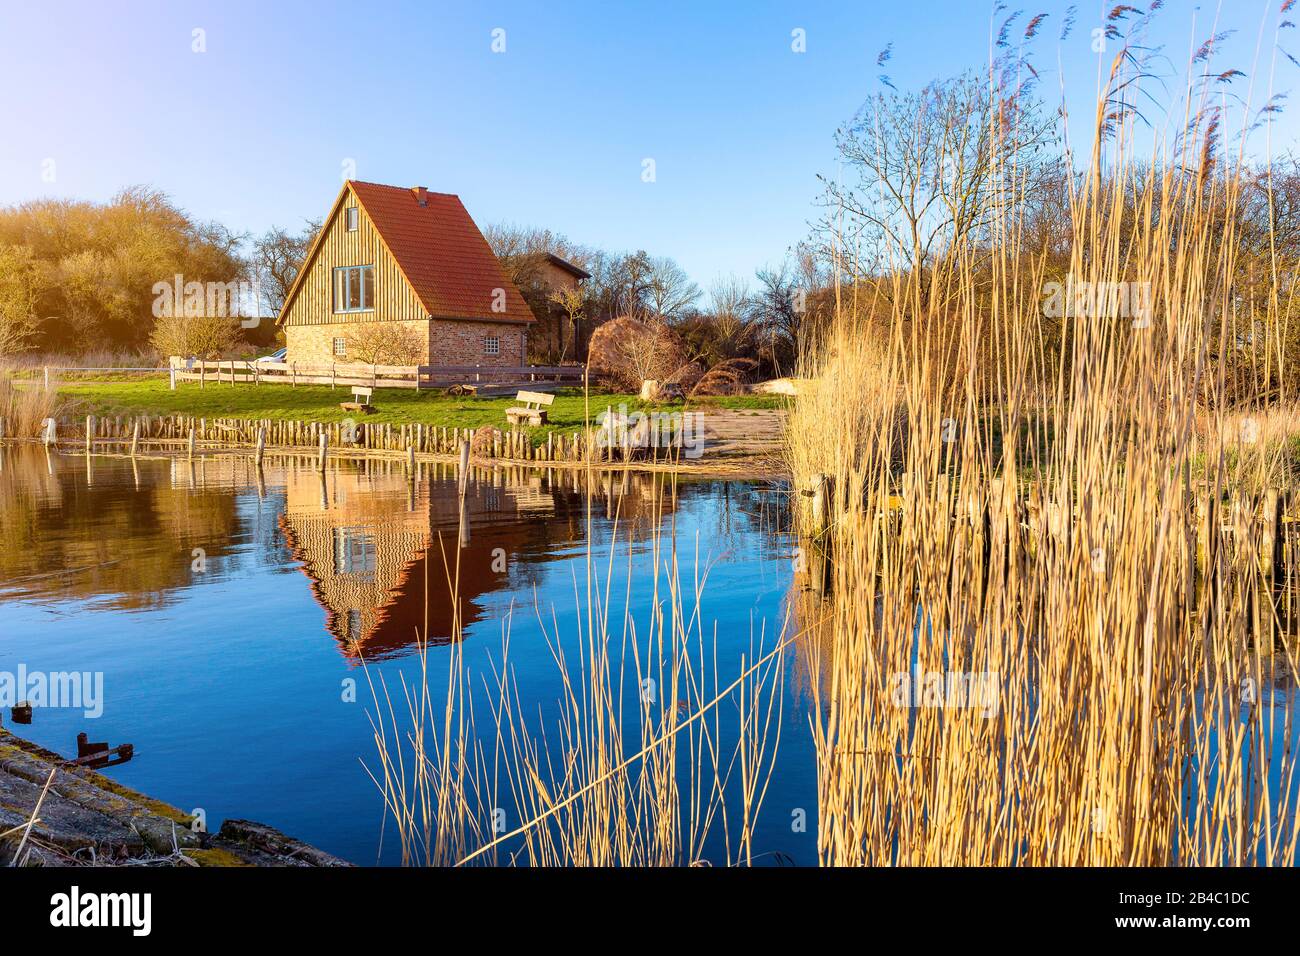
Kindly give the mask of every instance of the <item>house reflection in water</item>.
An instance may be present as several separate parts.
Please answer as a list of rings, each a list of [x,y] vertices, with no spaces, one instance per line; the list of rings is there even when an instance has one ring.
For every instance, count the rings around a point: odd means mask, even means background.
[[[308,462],[284,471],[286,505],[280,521],[286,541],[309,580],[314,597],[326,612],[326,627],[350,659],[374,659],[407,651],[424,634],[431,644],[448,643],[461,630],[484,617],[483,597],[495,591],[512,590],[529,595],[544,563],[573,553],[585,536],[587,509],[583,475],[577,471],[542,471],[510,467],[475,468],[464,497],[464,520],[454,468],[441,465],[421,466],[415,482],[408,481],[402,463],[389,460],[337,461],[323,477]],[[671,493],[659,494],[663,479],[648,475],[601,475],[593,491],[592,521],[607,524],[611,501],[618,501],[620,529],[644,526],[644,516],[671,510]]]

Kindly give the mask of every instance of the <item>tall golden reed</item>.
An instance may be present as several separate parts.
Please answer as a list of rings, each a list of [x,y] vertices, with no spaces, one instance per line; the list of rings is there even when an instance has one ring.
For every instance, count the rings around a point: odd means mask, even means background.
[[[486,674],[464,661],[462,622],[456,620],[445,660],[445,694],[430,693],[429,646],[420,644],[421,680],[394,690],[381,679],[371,687],[379,706],[374,728],[379,763],[371,775],[382,793],[405,863],[430,865],[489,864],[636,866],[694,865],[718,857],[734,863],[752,861],[754,824],[763,803],[779,743],[784,658],[777,650],[780,635],[759,632],[751,636],[751,652],[729,671],[718,665],[713,628],[700,609],[710,570],[699,541],[680,542],[666,508],[677,496],[671,476],[654,475],[644,541],[624,541],[634,523],[614,511],[608,561],[596,561],[591,510],[600,488],[590,461],[584,470],[588,512],[585,575],[573,581],[578,634],[561,633],[555,608],[539,604],[512,610],[502,624],[501,649]],[[509,656],[515,613],[534,617],[563,687],[553,712],[545,715],[526,704]],[[426,600],[456,600],[461,551],[443,547],[444,582],[426,582]],[[648,576],[633,573],[634,551],[648,546],[655,570]],[[642,617],[631,611],[635,591],[642,588],[649,611]]]
[[[1129,121],[1103,137],[1126,79],[1122,53],[1098,102],[1098,148],[1070,191],[1070,276],[1075,282],[1151,284],[1149,322],[1114,313],[1069,317],[1069,342],[1053,359],[1044,322],[1042,257],[1024,239],[1021,172],[1010,168],[993,221],[991,274],[976,274],[977,251],[957,236],[939,266],[841,290],[834,324],[810,353],[788,435],[796,488],[825,475],[834,493],[833,522],[818,532],[833,564],[829,597],[805,599],[806,620],[824,620],[820,638],[804,646],[815,674],[821,861],[830,865],[1294,865],[1297,847],[1295,705],[1296,637],[1278,596],[1298,585],[1294,562],[1281,583],[1270,578],[1269,487],[1287,489],[1277,447],[1250,424],[1264,416],[1265,388],[1229,402],[1220,368],[1233,342],[1234,212],[1241,164],[1196,153],[1214,132],[1211,119],[1140,167]]]

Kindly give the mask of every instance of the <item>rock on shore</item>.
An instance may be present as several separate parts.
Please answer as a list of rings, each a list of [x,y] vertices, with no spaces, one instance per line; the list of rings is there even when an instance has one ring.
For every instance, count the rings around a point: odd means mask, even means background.
[[[167,866],[349,866],[346,862],[262,824],[239,820],[226,820],[216,835],[193,831],[193,818],[179,809],[136,792],[93,770],[73,765],[58,755],[0,729],[0,835],[0,865],[10,865],[39,800],[41,809],[23,849],[20,865],[58,866],[136,864]],[[53,769],[54,777],[40,800]]]

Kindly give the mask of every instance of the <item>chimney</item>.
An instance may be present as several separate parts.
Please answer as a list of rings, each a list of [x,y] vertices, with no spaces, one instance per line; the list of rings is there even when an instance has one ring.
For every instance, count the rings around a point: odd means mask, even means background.
[[[411,189],[419,206],[423,207],[427,205],[427,189],[423,186],[416,186]]]

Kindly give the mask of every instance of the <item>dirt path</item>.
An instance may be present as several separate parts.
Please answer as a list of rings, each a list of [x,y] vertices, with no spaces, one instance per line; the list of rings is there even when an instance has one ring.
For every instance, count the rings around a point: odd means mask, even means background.
[[[776,409],[708,409],[704,411],[705,458],[714,457],[753,456],[779,458],[782,451],[783,433],[787,412]]]

